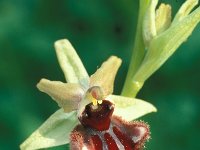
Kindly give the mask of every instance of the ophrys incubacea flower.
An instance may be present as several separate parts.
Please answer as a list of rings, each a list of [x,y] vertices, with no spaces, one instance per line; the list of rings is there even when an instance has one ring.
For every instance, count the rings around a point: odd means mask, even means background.
[[[57,56],[61,67],[64,73],[67,83],[65,83],[58,81],[51,81],[43,78],[37,85],[39,90],[46,93],[50,96],[57,102],[61,109],[56,112],[38,129],[21,145],[21,149],[35,149],[44,148],[66,144],[70,142],[71,144],[71,149],[114,149],[112,148],[121,149],[132,149],[136,150],[141,148],[146,140],[149,138],[149,130],[148,125],[142,122],[129,122],[148,113],[156,111],[156,108],[151,104],[142,100],[122,96],[112,95],[113,91],[114,81],[117,71],[121,64],[121,59],[115,56],[112,56],[106,61],[102,65],[93,75],[89,76],[76,52],[68,40],[64,39],[56,42],[55,45]]]

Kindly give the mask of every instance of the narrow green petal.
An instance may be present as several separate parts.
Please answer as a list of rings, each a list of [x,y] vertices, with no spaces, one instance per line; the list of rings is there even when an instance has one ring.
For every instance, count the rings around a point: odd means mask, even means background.
[[[115,104],[115,109],[113,115],[119,116],[128,121],[131,121],[149,113],[154,112],[158,111],[157,110],[153,105],[145,101],[138,99],[134,98],[130,98],[121,96],[114,95],[110,95],[106,98]]]
[[[105,96],[112,94],[113,90],[114,82],[116,74],[121,64],[121,59],[115,56],[111,56],[108,60],[104,62],[100,68],[90,77],[90,87],[94,86],[98,86],[102,88]]]
[[[72,83],[78,83],[82,84],[82,85],[87,87],[89,83],[89,78],[88,74],[83,65],[81,60],[77,54],[75,50],[71,44],[67,39],[63,39],[55,42],[55,46],[56,52],[58,59],[59,63],[64,74],[67,82]]]
[[[31,150],[45,148],[66,144],[70,142],[69,137],[69,136],[71,132],[78,123],[77,115],[75,111],[68,113],[64,113],[62,109],[61,109],[57,111],[49,118],[27,139],[20,145],[20,149],[23,150]]]
[[[52,81],[45,79],[41,79],[39,83],[37,84],[37,88],[41,91],[47,94],[52,97],[52,99],[56,101],[57,102],[59,106],[63,108],[65,112],[69,112],[77,109],[78,108],[78,104],[81,100],[83,97],[85,92],[84,91],[80,85],[75,83],[63,83],[59,81]]]

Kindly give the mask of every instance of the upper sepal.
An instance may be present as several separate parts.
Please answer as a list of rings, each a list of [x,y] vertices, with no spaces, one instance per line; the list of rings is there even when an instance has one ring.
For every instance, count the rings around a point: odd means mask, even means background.
[[[87,72],[81,60],[73,47],[70,42],[66,39],[64,39],[56,41],[54,45],[55,45],[56,52],[59,63],[64,74],[67,82],[72,83],[80,83],[83,87],[88,88],[89,81],[89,77]]]

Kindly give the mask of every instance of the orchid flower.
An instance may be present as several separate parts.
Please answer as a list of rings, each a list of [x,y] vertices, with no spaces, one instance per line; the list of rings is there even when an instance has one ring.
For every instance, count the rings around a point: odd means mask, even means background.
[[[118,70],[121,64],[121,59],[115,56],[108,58],[94,74],[89,77],[78,55],[68,40],[64,39],[55,42],[55,47],[58,60],[67,82],[65,83],[58,81],[51,81],[43,78],[37,85],[37,88],[41,91],[49,95],[52,99],[56,101],[61,108],[57,111],[40,126],[25,142],[21,144],[20,148],[28,150],[31,149],[37,149],[51,147],[70,143],[71,150],[95,149],[93,150],[106,149],[113,149],[138,150],[142,148],[146,140],[150,137],[149,132],[149,128],[146,123],[138,121],[131,121],[151,112],[156,112],[156,108],[151,104],[143,100],[116,95],[112,95],[115,77]]]

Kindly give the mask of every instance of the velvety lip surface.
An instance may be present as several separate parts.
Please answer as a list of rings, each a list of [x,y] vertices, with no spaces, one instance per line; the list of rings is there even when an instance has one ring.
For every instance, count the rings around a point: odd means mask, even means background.
[[[127,122],[120,118],[121,117],[112,116],[114,109],[114,105],[109,101],[103,100],[102,104],[98,104],[98,107],[94,109],[92,103],[86,105],[85,109],[82,114],[82,115],[79,119],[82,125],[78,125],[71,134],[71,148],[77,150],[81,150],[84,146],[88,149],[97,150],[122,150],[120,149],[129,150],[142,150],[144,143],[149,137],[149,128],[147,124],[143,122],[136,121],[132,122]]]

